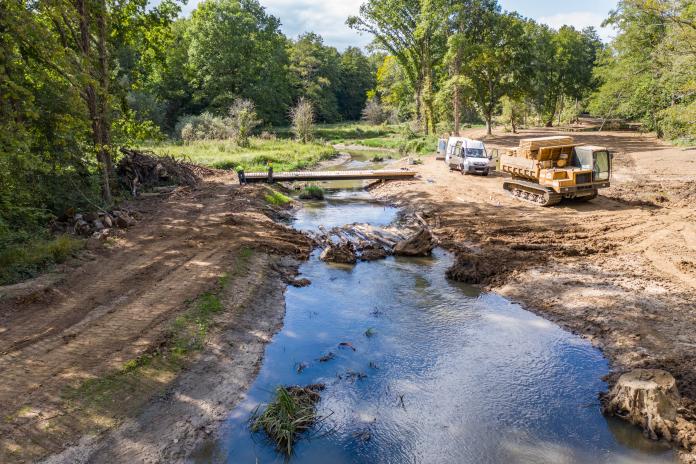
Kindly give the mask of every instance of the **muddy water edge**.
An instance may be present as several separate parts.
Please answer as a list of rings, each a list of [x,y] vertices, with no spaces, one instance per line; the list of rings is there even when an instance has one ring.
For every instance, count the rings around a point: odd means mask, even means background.
[[[601,379],[608,371],[608,364],[599,351],[588,342],[527,311],[496,294],[447,280],[444,272],[452,263],[452,255],[437,248],[430,258],[394,258],[349,266],[322,263],[318,251],[300,268],[301,276],[312,281],[310,286],[286,290],[286,312],[282,329],[269,344],[258,376],[241,403],[233,409],[218,439],[205,443],[192,457],[192,462],[265,463],[286,461],[262,433],[250,433],[249,418],[254,409],[270,400],[277,385],[326,384],[318,409],[321,421],[297,443],[290,461],[299,463],[410,462],[446,462],[495,463],[502,462],[643,463],[676,462],[676,454],[668,445],[647,440],[636,427],[602,416],[597,395],[607,387]],[[356,184],[339,184],[327,189],[326,200],[306,202],[293,221],[294,228],[309,231],[352,223],[367,223],[377,227],[399,222],[399,210],[376,201]],[[341,168],[364,169],[369,161],[358,159],[347,160]]]

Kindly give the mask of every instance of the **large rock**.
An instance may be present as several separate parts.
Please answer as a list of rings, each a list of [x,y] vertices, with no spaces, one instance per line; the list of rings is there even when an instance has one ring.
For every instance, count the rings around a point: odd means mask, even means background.
[[[388,256],[388,252],[382,247],[377,245],[370,245],[362,249],[360,257],[360,261],[373,261],[377,260],[384,259]]]
[[[409,238],[398,242],[396,244],[393,251],[395,255],[406,256],[427,256],[431,254],[432,250],[435,246],[435,241],[430,231],[422,227],[416,234]]]
[[[324,261],[345,264],[355,264],[357,260],[356,250],[351,242],[343,242],[338,244],[333,244],[326,247],[320,255],[320,259]]]
[[[606,414],[615,415],[641,427],[646,435],[653,439],[663,438],[669,441],[673,441],[677,420],[677,411],[680,402],[680,398],[674,377],[666,371],[655,369],[637,369],[622,375],[612,390],[603,399],[603,409]]]

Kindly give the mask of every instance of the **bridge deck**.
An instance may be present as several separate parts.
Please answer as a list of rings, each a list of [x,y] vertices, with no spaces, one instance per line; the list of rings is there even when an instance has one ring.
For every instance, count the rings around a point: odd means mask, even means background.
[[[417,174],[413,171],[405,170],[355,170],[353,171],[346,170],[342,171],[308,171],[286,172],[273,172],[273,182],[304,181],[352,180],[359,180],[363,179],[372,180],[384,180],[407,179],[412,178]],[[269,178],[268,172],[251,172],[245,174],[246,182],[250,183],[255,182],[267,182]]]

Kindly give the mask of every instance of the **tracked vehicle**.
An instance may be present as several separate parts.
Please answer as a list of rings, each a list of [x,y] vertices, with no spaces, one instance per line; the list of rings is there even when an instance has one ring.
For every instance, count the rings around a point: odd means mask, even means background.
[[[606,148],[602,147],[576,144],[572,137],[557,136],[521,140],[518,148],[508,149],[508,153],[500,156],[500,170],[511,175],[512,179],[506,179],[502,187],[517,199],[543,206],[551,206],[557,204],[563,199],[576,199],[580,201],[589,201],[596,197],[600,188],[610,187],[611,163],[611,156]]]

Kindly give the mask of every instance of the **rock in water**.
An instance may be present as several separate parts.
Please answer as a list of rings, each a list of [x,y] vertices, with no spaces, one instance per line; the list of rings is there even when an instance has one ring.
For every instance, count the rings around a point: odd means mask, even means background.
[[[409,238],[398,242],[393,249],[395,255],[406,256],[426,256],[430,255],[435,245],[435,241],[430,231],[422,227],[416,234]]]
[[[356,252],[354,246],[349,242],[342,242],[344,243],[335,244],[327,246],[320,255],[320,259],[324,261],[345,264],[355,264],[357,260]]]
[[[361,253],[360,257],[361,261],[373,261],[381,259],[385,259],[388,255],[387,251],[383,248],[379,246],[375,245],[371,245],[364,248]]]
[[[646,435],[655,440],[661,438],[672,441],[677,419],[677,410],[680,402],[680,398],[674,377],[666,371],[655,369],[637,369],[622,375],[612,390],[603,399],[603,409],[605,413],[617,416],[642,427]]]

